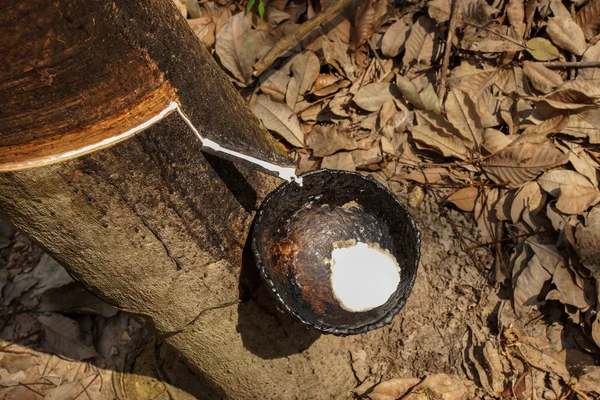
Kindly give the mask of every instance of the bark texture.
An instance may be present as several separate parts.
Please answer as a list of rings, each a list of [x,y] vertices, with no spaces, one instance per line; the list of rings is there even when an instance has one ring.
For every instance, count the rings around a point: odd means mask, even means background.
[[[140,322],[176,348],[213,386],[214,394],[241,399],[333,398],[353,385],[354,377],[342,339],[317,334],[278,311],[260,281],[246,244],[253,216],[263,197],[280,182],[245,165],[201,152],[200,143],[175,113],[146,131],[113,146],[74,159],[63,155],[132,127],[171,101],[177,101],[205,136],[235,150],[274,161],[283,161],[276,142],[267,134],[168,0],[118,1],[67,1],[11,2],[1,0],[0,7],[0,48],[16,66],[4,65],[0,71],[0,161],[5,170],[18,170],[27,159],[48,166],[0,173],[0,210],[18,227],[43,246],[79,280],[111,302],[136,316]],[[25,52],[4,34],[11,32],[20,44],[33,43]]]

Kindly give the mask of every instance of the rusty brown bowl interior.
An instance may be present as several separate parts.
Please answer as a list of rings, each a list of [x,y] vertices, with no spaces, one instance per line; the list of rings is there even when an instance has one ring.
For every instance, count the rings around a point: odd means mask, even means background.
[[[302,322],[322,332],[343,335],[363,333],[384,326],[402,309],[413,287],[418,267],[420,252],[419,234],[414,221],[407,209],[388,189],[373,179],[353,172],[326,170],[318,170],[302,174],[303,186],[293,183],[284,183],[267,196],[255,218],[252,234],[252,247],[261,276],[283,309]],[[371,310],[360,312],[351,312],[344,309],[335,298],[331,288],[329,263],[334,243],[349,240],[368,243],[375,243],[395,256],[401,268],[399,285],[386,303]]]

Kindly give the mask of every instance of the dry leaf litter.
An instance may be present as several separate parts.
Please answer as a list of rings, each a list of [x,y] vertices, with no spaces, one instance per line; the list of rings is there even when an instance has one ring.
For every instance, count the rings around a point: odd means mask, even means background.
[[[246,3],[174,0],[191,27],[227,73],[265,127],[275,135],[303,172],[319,168],[359,171],[381,181],[409,205],[423,231],[423,259],[414,293],[400,316],[388,327],[350,340],[352,365],[357,383],[339,398],[404,399],[600,399],[600,249],[600,193],[598,189],[600,150],[600,0],[455,0],[407,1],[365,0],[333,17],[279,57],[266,71],[255,77],[254,65],[279,41],[334,2],[273,0],[266,2],[264,19],[244,12]],[[31,392],[96,390],[100,397],[104,363],[135,364],[126,343],[150,343],[134,321],[91,296],[20,234],[12,232],[0,239],[10,251],[8,266],[0,271],[5,320],[1,337],[11,342],[0,349],[1,387],[31,396]],[[51,294],[69,287],[74,296],[87,296],[90,306],[83,311]],[[381,352],[365,351],[361,343],[382,341]],[[101,340],[109,325],[123,333],[110,339]],[[175,388],[155,380],[151,384],[167,393]],[[68,372],[46,373],[54,363]],[[64,356],[57,357],[35,351],[38,347]],[[154,358],[158,345],[144,345]],[[26,383],[42,381],[47,385],[28,388]],[[13,362],[5,361],[23,354],[32,354]],[[83,364],[70,360],[102,360]]]

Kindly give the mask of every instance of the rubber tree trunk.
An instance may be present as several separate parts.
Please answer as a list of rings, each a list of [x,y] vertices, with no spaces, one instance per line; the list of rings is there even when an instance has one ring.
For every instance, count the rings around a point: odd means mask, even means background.
[[[172,114],[149,129],[110,147],[94,151],[107,145],[106,140],[139,124],[176,100],[204,135],[233,149],[272,160],[283,160],[273,139],[266,133],[169,0],[63,1],[16,2],[0,0],[0,48],[4,58],[0,71],[0,166],[14,171],[0,173],[0,210],[19,228],[40,244],[85,285],[132,315],[171,345],[224,396],[241,399],[332,398],[352,386],[355,379],[340,338],[318,335],[277,310],[260,282],[247,250],[247,238],[254,213],[261,200],[281,181],[241,164],[203,153],[199,141],[176,114]]]

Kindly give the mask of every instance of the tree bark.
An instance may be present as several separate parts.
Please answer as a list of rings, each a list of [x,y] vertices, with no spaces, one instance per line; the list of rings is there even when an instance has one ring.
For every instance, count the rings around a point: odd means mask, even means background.
[[[0,5],[0,48],[7,57],[0,70],[0,167],[10,172],[0,173],[0,210],[20,229],[28,234],[89,288],[136,317],[145,326],[178,350],[187,362],[211,382],[217,395],[243,399],[333,398],[353,386],[355,380],[342,339],[320,335],[279,312],[258,277],[246,244],[253,216],[263,197],[281,182],[246,165],[202,153],[200,142],[175,113],[147,130],[108,148],[104,140],[139,124],[176,100],[206,137],[232,149],[275,162],[285,161],[277,144],[262,127],[168,0],[66,1],[13,2],[1,0]]]

